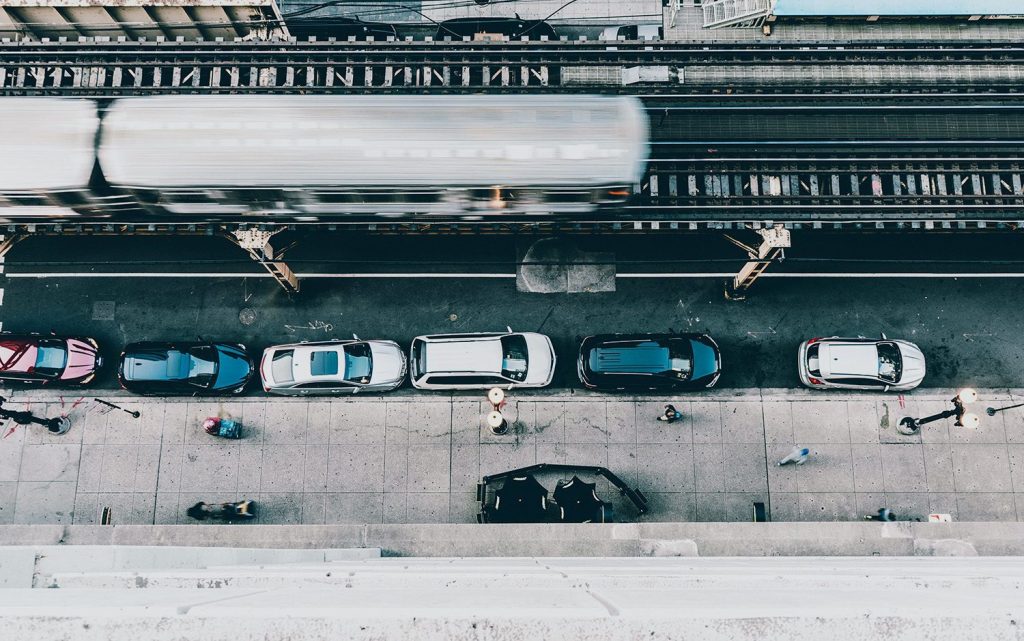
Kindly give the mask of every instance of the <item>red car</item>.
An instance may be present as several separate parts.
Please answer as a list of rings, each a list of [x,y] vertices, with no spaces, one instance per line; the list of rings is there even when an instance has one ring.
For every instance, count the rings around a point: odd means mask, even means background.
[[[91,382],[102,363],[97,342],[90,338],[0,334],[0,381],[6,382],[81,385]]]

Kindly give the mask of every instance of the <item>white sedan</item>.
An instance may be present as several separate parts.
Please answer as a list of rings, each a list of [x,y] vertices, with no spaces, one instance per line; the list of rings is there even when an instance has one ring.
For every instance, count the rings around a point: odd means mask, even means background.
[[[926,373],[925,357],[917,345],[903,340],[889,340],[883,333],[880,339],[831,337],[825,338],[813,338],[802,343],[798,351],[798,366],[801,383],[813,389],[843,389],[869,391],[903,391],[915,388],[923,381]]]
[[[402,384],[406,373],[407,363],[404,353],[396,342],[381,340],[360,340],[356,337],[352,340],[339,340],[278,345],[266,349],[261,360],[260,371],[264,390],[270,393],[284,395],[316,395],[390,391]]]

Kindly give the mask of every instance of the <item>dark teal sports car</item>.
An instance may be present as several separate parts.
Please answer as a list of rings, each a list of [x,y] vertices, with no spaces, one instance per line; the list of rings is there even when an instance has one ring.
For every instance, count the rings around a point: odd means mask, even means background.
[[[127,345],[121,356],[118,377],[122,387],[135,393],[161,395],[233,395],[242,393],[255,370],[253,362],[246,352],[244,345],[229,343],[194,343],[190,342],[170,343],[142,342]]]
[[[706,334],[607,334],[588,337],[581,344],[578,361],[578,372],[581,382],[588,388],[604,390],[643,391],[676,390],[694,390],[712,387],[717,381],[721,372],[721,358],[717,343]]]

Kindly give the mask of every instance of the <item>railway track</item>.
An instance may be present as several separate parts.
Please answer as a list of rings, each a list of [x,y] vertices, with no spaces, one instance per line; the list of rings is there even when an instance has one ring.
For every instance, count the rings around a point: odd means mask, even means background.
[[[871,93],[1000,93],[1018,96],[1024,83],[1024,46],[958,42],[955,46],[876,43],[800,46],[700,45],[653,42],[548,42],[454,43],[450,42],[328,43],[125,42],[11,43],[0,45],[0,92],[7,95],[54,95],[111,96],[162,93],[326,93],[346,91],[377,92],[523,92],[568,91],[585,92],[702,94]]]

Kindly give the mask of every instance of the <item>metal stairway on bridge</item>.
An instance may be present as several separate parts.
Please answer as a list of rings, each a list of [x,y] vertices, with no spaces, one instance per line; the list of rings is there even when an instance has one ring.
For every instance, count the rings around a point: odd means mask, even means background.
[[[706,0],[701,4],[704,20],[703,27],[713,29],[729,27],[754,28],[761,27],[770,14],[774,4],[773,0]]]

